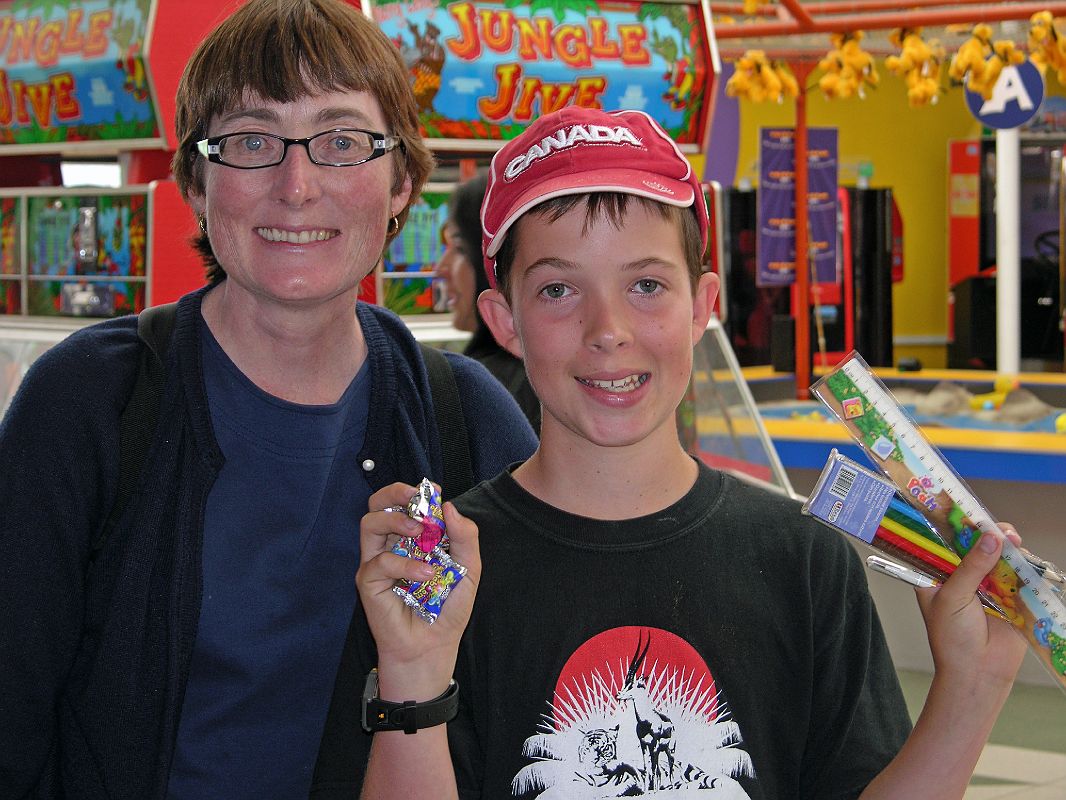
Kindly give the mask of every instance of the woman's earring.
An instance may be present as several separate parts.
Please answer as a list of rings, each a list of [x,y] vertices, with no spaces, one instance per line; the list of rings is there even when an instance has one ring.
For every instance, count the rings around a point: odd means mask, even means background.
[[[197,219],[198,225],[203,235],[207,235],[207,223],[206,214],[200,214]]]
[[[390,218],[387,224],[387,235],[392,236],[396,234],[399,231],[400,225],[398,218],[394,216],[395,217]]]

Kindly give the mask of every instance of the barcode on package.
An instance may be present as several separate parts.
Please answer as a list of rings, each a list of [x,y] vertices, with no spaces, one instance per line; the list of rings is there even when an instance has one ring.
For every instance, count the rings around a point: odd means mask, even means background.
[[[892,484],[833,450],[810,498],[803,508],[805,512],[825,522],[838,530],[871,543],[879,525],[895,492]]]
[[[857,474],[855,471],[846,468],[842,466],[833,481],[829,489],[830,494],[834,495],[842,500],[846,499],[852,487]]]

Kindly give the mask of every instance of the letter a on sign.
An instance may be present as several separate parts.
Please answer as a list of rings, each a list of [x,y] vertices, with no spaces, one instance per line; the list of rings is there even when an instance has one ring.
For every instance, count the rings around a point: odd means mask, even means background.
[[[1000,77],[994,87],[992,98],[984,103],[979,111],[981,115],[996,113],[1003,113],[1006,109],[1008,102],[1015,101],[1021,111],[1028,111],[1034,109],[1035,105],[1020,76],[1017,67],[1010,65],[1003,68]]]
[[[992,97],[986,101],[980,93],[965,90],[966,100],[969,109],[979,122],[992,128],[1009,129],[1018,127],[1026,123],[1037,113],[1044,97],[1044,82],[1039,70],[1029,60],[1017,65],[1005,66],[993,89]]]

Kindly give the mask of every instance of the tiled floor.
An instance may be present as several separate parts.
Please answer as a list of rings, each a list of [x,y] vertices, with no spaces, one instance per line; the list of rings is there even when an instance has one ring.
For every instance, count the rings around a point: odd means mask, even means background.
[[[1066,694],[1054,687],[1016,684],[993,731],[965,796],[966,800],[997,800],[1011,798],[1018,800],[1066,800]],[[901,670],[899,675],[912,716],[920,710],[929,685],[929,676],[924,673]]]

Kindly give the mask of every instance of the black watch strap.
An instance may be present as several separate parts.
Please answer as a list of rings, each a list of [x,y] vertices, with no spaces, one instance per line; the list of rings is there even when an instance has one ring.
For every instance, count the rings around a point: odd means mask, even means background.
[[[396,702],[381,700],[379,696],[377,670],[375,669],[368,674],[362,700],[362,727],[367,732],[403,730],[405,734],[413,734],[418,730],[446,723],[454,719],[458,711],[458,685],[453,679],[445,692],[436,698],[423,702],[406,701]]]

